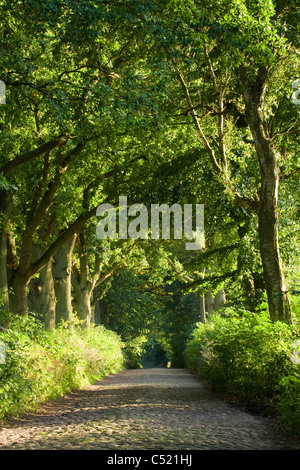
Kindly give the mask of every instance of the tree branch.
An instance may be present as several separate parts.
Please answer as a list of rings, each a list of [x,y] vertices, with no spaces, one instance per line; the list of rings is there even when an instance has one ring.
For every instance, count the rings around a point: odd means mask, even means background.
[[[215,170],[218,174],[222,172],[221,168],[218,163],[216,159],[214,151],[210,145],[205,135],[201,126],[193,105],[188,88],[182,75],[180,71],[177,71],[177,76],[180,82],[188,104],[190,110],[190,114],[194,122],[196,129],[201,141],[208,153],[213,166]]]
[[[53,180],[49,183],[48,188],[43,198],[37,208],[26,229],[27,235],[32,236],[37,228],[39,226],[49,207],[57,190],[61,177],[67,169],[73,157],[78,155],[83,150],[84,145],[81,141],[75,148],[70,151],[68,155],[64,158],[61,167],[57,168],[55,176]]]
[[[204,55],[208,63],[212,81],[215,91],[218,96],[218,124],[219,142],[218,146],[224,170],[227,174],[228,167],[226,153],[224,135],[224,90],[221,85],[219,88],[217,81],[215,72],[207,50],[206,44],[204,41]]]
[[[280,173],[279,176],[281,179],[287,179],[291,178],[296,175],[300,172],[300,167],[299,167],[295,169],[289,173],[285,174],[286,173]]]
[[[45,265],[58,251],[67,241],[68,239],[76,233],[79,232],[86,222],[96,215],[97,206],[87,212],[82,213],[67,229],[63,230],[57,238],[48,248],[39,259],[35,262],[31,264],[29,271],[29,276],[32,276],[45,266]]]
[[[40,157],[41,156],[48,153],[55,148],[65,144],[69,137],[62,135],[57,137],[35,149],[24,154],[18,156],[11,160],[5,164],[0,168],[0,172],[5,176],[13,171],[21,165]]]

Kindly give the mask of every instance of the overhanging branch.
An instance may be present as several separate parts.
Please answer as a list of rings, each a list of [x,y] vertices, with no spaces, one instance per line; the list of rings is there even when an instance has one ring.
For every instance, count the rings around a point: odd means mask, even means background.
[[[44,155],[49,152],[55,148],[65,144],[69,137],[62,135],[57,137],[35,149],[24,154],[19,155],[2,166],[0,172],[5,176],[12,172],[21,165],[40,157]]]

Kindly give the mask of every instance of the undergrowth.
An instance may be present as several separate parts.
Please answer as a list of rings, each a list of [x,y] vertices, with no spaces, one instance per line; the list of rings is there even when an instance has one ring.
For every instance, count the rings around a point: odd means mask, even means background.
[[[224,309],[222,313],[215,314],[210,317],[206,324],[198,323],[196,328],[185,350],[185,365],[192,370],[209,384],[214,391],[229,393],[244,399],[268,399],[271,408],[276,411],[287,428],[300,433],[300,365],[298,361],[295,346],[299,337],[294,327],[281,322],[272,323],[265,313],[255,314],[245,311],[238,313],[232,309]]]
[[[0,369],[0,419],[26,411],[34,410],[40,402],[59,397],[71,390],[80,388],[111,373],[117,372],[124,367],[123,344],[118,335],[100,326],[92,327],[83,331],[79,326],[71,329],[62,326],[50,331],[46,330],[42,324],[33,317],[24,318],[15,316],[8,330],[2,328],[0,333],[1,351],[2,351]]]

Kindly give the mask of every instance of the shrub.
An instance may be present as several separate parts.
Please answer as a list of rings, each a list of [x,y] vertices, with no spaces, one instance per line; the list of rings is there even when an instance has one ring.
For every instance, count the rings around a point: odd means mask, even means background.
[[[286,428],[300,435],[300,373],[296,373],[283,378],[280,382],[278,387],[277,400],[277,409],[279,413],[281,422],[283,423]]]
[[[126,368],[131,369],[133,369],[142,368],[141,359],[142,355],[144,351],[144,345],[146,340],[146,336],[138,336],[136,337],[131,339],[127,341],[124,350],[125,364]]]
[[[48,332],[39,321],[32,317],[26,319],[15,317],[9,330],[1,330],[0,339],[5,345],[5,363],[0,365],[0,418],[35,408],[37,404],[48,399],[56,398],[73,389],[82,387],[110,373],[118,371],[124,367],[123,344],[117,335],[101,326],[93,327],[85,331],[79,328],[69,329],[59,328]]]
[[[294,338],[294,333],[291,327],[281,322],[272,323],[265,314],[255,314],[244,311],[242,316],[231,310],[225,310],[223,316],[216,314],[212,316],[206,324],[198,324],[191,340],[188,344],[185,353],[186,365],[210,383],[213,389],[233,393],[247,397],[264,397],[273,395],[281,379],[288,375],[293,366],[290,356],[291,352],[291,345]]]

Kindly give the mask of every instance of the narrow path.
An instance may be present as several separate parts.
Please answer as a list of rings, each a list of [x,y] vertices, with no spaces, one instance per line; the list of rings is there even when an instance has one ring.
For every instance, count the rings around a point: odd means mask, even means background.
[[[50,450],[66,449],[121,450],[257,450],[265,449],[274,450],[299,448],[284,438],[271,420],[246,413],[218,399],[205,388],[198,379],[184,369],[140,369],[136,370],[124,370],[118,374],[109,376],[83,390],[70,393],[59,399],[41,406],[36,414],[19,416],[0,428],[0,450],[9,449],[27,449]]]

